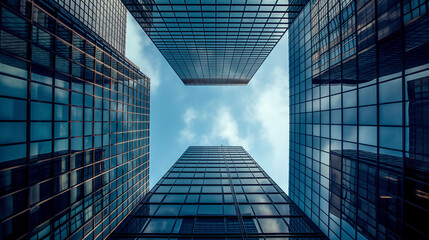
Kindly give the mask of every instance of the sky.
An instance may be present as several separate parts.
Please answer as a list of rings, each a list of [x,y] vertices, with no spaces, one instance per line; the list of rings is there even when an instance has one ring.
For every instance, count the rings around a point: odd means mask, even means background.
[[[259,164],[284,191],[288,193],[289,163],[289,119],[288,66],[288,43],[286,33],[251,80],[247,86],[185,86],[149,38],[129,13],[127,19],[126,56],[139,67],[141,71],[151,79],[150,104],[150,183],[151,189],[189,146],[216,146],[225,145],[243,146]]]

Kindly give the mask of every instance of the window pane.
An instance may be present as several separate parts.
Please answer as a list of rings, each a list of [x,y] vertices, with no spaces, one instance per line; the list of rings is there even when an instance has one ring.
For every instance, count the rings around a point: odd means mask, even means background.
[[[222,189],[221,186],[203,186],[202,191],[204,193],[222,193]]]
[[[181,210],[180,213],[181,216],[195,216],[197,213],[198,206],[196,205],[183,205]]]
[[[380,146],[383,147],[392,148],[400,150],[402,149],[402,128],[400,127],[380,127]]]
[[[249,193],[254,193],[263,192],[263,191],[260,186],[243,186],[244,192]]]
[[[189,186],[173,186],[170,191],[170,193],[187,193],[189,189]]]
[[[152,219],[147,226],[144,231],[144,233],[170,233],[174,225],[175,219]]]
[[[246,205],[240,204],[239,207],[240,211],[243,216],[253,216],[254,214],[252,209],[250,205],[244,204]]]
[[[165,195],[163,194],[153,194],[149,200],[149,202],[160,203],[161,203],[163,198],[164,198]]]
[[[199,215],[222,215],[223,213],[223,206],[221,205],[199,205],[198,212]]]
[[[259,222],[263,232],[266,233],[289,233],[288,228],[282,218],[259,218]]]
[[[69,118],[69,107],[65,105],[55,105],[55,114],[54,112],[55,119],[53,120],[58,121],[67,121]]]
[[[377,143],[377,128],[375,127],[364,126],[360,126],[359,129],[359,143],[362,143],[372,145],[376,145]]]
[[[156,216],[177,216],[180,210],[181,205],[161,205],[156,213]]]
[[[13,97],[26,98],[27,96],[27,81],[20,79],[7,76],[3,75],[0,75],[0,95],[9,96]],[[2,69],[2,64],[0,62],[0,72]]]
[[[359,89],[359,104],[360,106],[365,105],[376,104],[376,90],[375,86],[369,86],[371,87],[367,87]]]
[[[223,205],[224,209],[224,215],[232,215],[236,216],[236,212],[235,207],[234,205]]]
[[[0,105],[2,109],[0,112],[0,120],[26,120],[26,112],[27,102],[23,100],[12,99],[6,98],[0,98]]]
[[[52,87],[51,87],[36,83],[32,82],[34,83],[31,83],[31,99],[44,101],[51,102],[52,100]]]
[[[278,210],[281,215],[295,215],[297,214],[295,210],[289,205],[291,204],[275,204],[276,209]]]
[[[270,202],[270,201],[266,195],[264,194],[248,194],[247,197],[249,201],[249,202],[253,203],[266,202]]]
[[[167,195],[164,201],[164,203],[183,203],[185,201],[186,195],[184,194],[171,194]]]
[[[52,120],[52,104],[48,103],[31,102],[31,120]]]
[[[216,194],[207,194],[205,195],[201,195],[200,200],[201,203],[222,203],[222,195]]]
[[[402,111],[402,103],[396,103],[392,104],[384,104],[380,105],[380,110],[379,114],[380,118],[380,125],[402,125],[402,116],[403,118]]]
[[[368,107],[360,107],[359,110],[359,124],[362,125],[376,125],[377,117],[377,115],[376,106],[370,106]]]
[[[252,205],[252,207],[256,215],[276,215],[278,214],[276,210],[273,205],[265,204],[254,204],[256,205]]]
[[[304,220],[303,218],[284,218],[288,225],[288,229],[289,228],[291,232],[302,233],[309,233],[314,231],[310,228],[310,227]]]
[[[52,126],[51,122],[32,122],[31,125],[30,129],[31,131],[31,141],[47,140],[48,139],[52,138]]]
[[[387,82],[386,82],[379,84],[379,99],[380,103],[390,102],[397,101],[401,101],[402,99],[402,79],[396,79],[398,80],[394,80]]]
[[[13,164],[19,164],[25,161],[26,155],[26,144],[19,144],[21,145],[16,145],[6,146],[0,147],[0,162],[5,162],[14,160]],[[17,159],[21,159],[23,161],[17,161]]]
[[[0,138],[0,144],[14,143],[27,141],[26,140],[26,123],[16,122],[0,122],[0,133],[1,131]]]

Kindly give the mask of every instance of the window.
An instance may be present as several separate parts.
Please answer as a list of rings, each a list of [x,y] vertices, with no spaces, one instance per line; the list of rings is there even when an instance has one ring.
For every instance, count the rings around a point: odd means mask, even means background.
[[[281,194],[269,194],[270,197],[273,202],[286,202],[286,201],[282,196]]]
[[[263,192],[262,188],[259,186],[243,186],[244,192],[249,193],[256,193]]]
[[[256,215],[264,216],[265,215],[276,215],[278,214],[276,210],[273,205],[265,204],[253,204],[252,207]]]
[[[149,200],[149,202],[154,203],[161,203],[163,198],[164,198],[165,194],[153,194]]]
[[[198,205],[183,205],[181,210],[180,212],[180,216],[195,216],[197,213]]]
[[[239,206],[240,212],[242,216],[252,216],[254,215],[253,210],[252,211],[251,205],[244,204],[240,204]]]
[[[170,233],[174,225],[175,221],[175,219],[152,219],[147,226],[144,231],[144,233]]]
[[[203,186],[202,191],[204,193],[222,193],[222,189],[221,186]]]
[[[181,206],[182,205],[161,205],[157,211],[156,214],[156,216],[177,216],[179,213]]]
[[[183,203],[185,201],[186,195],[184,194],[168,194],[164,200],[164,203]]]
[[[247,194],[247,198],[248,198],[250,203],[255,203],[270,202],[269,198],[264,194]]]
[[[201,195],[200,199],[200,203],[222,203],[222,195],[218,194],[203,194],[205,195]]]
[[[0,75],[0,95],[9,96],[13,97],[26,98],[27,94],[27,81],[20,79],[7,76],[3,75]],[[1,68],[3,64],[0,63]]]
[[[26,141],[26,123],[24,122],[0,122],[0,133],[1,131],[0,138],[0,144],[13,143],[23,142]]]
[[[289,232],[288,228],[286,224],[283,220],[282,218],[259,218],[258,220],[259,222],[263,232],[266,233],[287,233]]]
[[[223,206],[221,205],[199,205],[198,212],[199,215],[222,215],[223,213]]]
[[[26,109],[27,105],[26,101],[14,99],[4,98],[0,97],[0,106],[2,107],[2,111],[0,111],[0,120],[26,120]]]

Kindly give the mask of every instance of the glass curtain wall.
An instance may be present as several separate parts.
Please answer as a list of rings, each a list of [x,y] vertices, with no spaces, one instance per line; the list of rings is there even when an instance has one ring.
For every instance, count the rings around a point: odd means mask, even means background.
[[[149,115],[149,79],[119,53],[113,49],[97,41],[93,33],[82,31],[79,23],[44,1],[10,1],[0,1],[0,210],[0,239],[103,239],[132,209],[144,196],[148,189]]]
[[[429,231],[425,223],[429,216],[429,134],[428,84],[429,80],[429,25],[428,1],[368,0],[318,0],[309,2],[292,25],[289,32],[290,76],[290,196],[309,217],[332,239],[429,239]]]
[[[112,239],[129,239],[133,238],[156,239],[275,239],[326,239],[321,232],[271,179],[242,147],[218,146],[220,147],[189,147],[185,152],[157,184],[139,205],[109,238]]]
[[[129,11],[145,31],[183,82],[190,85],[216,85],[247,84],[296,17],[308,0],[280,0],[276,1],[266,0],[198,0],[176,1],[150,0],[122,0]]]

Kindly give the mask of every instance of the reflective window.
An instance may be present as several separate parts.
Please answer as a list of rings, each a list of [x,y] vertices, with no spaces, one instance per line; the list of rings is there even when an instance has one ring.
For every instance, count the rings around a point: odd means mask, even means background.
[[[3,134],[0,134],[0,144],[15,143],[22,142],[26,141],[26,123],[24,122],[0,122],[0,132]]]
[[[31,133],[31,141],[47,140],[48,139],[52,138],[52,123],[48,122],[32,122],[30,127]]]
[[[402,119],[403,115],[402,110],[402,103],[396,103],[392,104],[384,104],[380,105],[379,109],[380,125],[402,125]]]
[[[197,213],[198,205],[183,205],[181,210],[180,212],[180,216],[195,216]]]
[[[175,219],[152,219],[147,226],[144,231],[144,233],[170,233],[174,225],[175,221]]]
[[[203,186],[202,191],[204,193],[222,193],[222,189],[221,186]]]
[[[169,194],[165,197],[164,202],[165,203],[183,203],[185,201],[186,197],[186,195],[184,194]]]
[[[199,205],[198,212],[199,215],[223,215],[223,206],[221,205]]]
[[[264,233],[287,233],[289,232],[288,228],[286,224],[283,220],[282,218],[259,218],[258,220],[260,224],[261,228]]]
[[[31,102],[31,120],[38,120],[36,121],[43,120],[52,120],[52,104],[46,103],[35,102]]]
[[[222,195],[214,194],[204,194],[206,195],[201,195],[200,200],[201,203],[222,203]]]
[[[158,209],[156,213],[156,216],[177,216],[179,213],[181,206],[182,205],[161,205]]]
[[[248,194],[247,197],[248,198],[249,202],[253,203],[270,202],[269,198],[264,194]]]
[[[22,98],[26,98],[27,96],[27,81],[20,79],[7,76],[3,75],[0,74],[0,95],[7,96]],[[0,63],[0,69],[2,69],[2,65]]]
[[[265,204],[253,204],[252,207],[256,215],[262,215],[260,216],[267,215],[278,215],[277,211],[276,210],[273,205]]]

